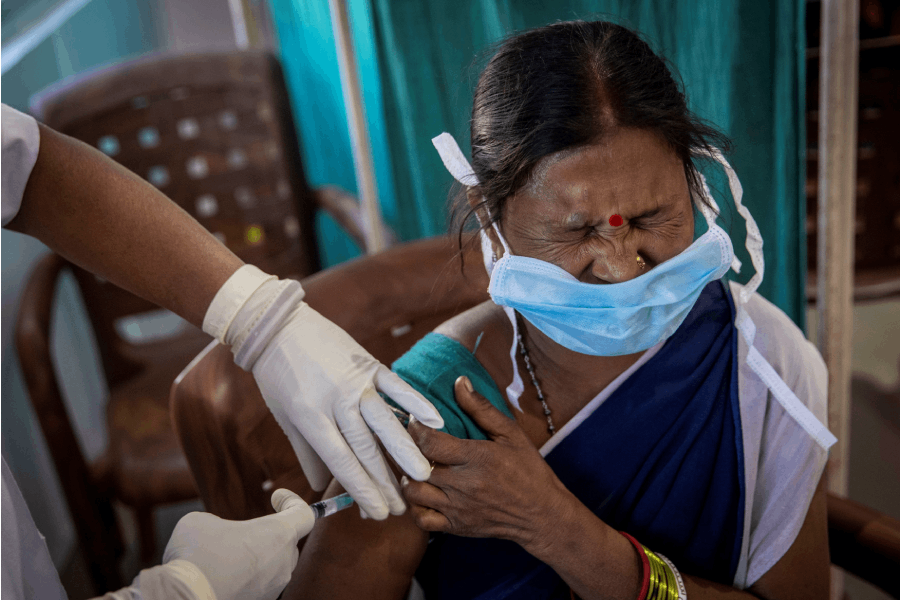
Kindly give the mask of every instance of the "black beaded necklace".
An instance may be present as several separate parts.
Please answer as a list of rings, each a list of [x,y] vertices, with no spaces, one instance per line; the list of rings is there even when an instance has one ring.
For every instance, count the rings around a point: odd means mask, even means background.
[[[522,319],[518,313],[516,313],[517,325],[517,338],[520,350],[532,382],[537,392],[538,398],[541,403],[547,422],[549,434],[554,435],[556,430],[552,418],[552,412],[549,407],[534,372],[530,359],[528,351],[525,345],[522,333],[524,329],[524,325]]]

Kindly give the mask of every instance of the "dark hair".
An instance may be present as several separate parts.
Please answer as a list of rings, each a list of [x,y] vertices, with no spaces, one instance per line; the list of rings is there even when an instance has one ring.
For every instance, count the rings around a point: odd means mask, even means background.
[[[724,151],[730,146],[727,138],[688,110],[681,83],[676,81],[665,63],[636,32],[606,21],[573,21],[557,23],[517,34],[503,41],[480,75],[474,94],[471,122],[472,167],[479,180],[483,200],[475,209],[469,206],[464,191],[457,196],[453,211],[461,240],[465,225],[475,211],[485,207],[494,222],[500,219],[507,198],[524,186],[539,159],[559,151],[595,144],[616,127],[640,128],[658,134],[682,159],[692,198],[701,198],[699,174],[692,158],[692,150],[718,147]]]

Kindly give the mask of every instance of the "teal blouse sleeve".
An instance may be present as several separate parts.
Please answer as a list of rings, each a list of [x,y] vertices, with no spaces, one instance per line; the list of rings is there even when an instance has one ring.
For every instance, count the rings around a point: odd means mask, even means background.
[[[454,383],[459,376],[466,375],[478,392],[508,417],[514,418],[503,396],[493,380],[484,368],[467,348],[458,342],[441,334],[429,333],[392,365],[392,369],[404,380],[431,402],[443,417],[445,424],[443,431],[462,439],[487,439],[486,435],[458,405],[455,400]]]

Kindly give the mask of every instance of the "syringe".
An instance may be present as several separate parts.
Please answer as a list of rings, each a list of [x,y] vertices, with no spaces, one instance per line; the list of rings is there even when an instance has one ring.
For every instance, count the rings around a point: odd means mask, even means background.
[[[316,520],[326,517],[351,506],[355,502],[348,492],[337,496],[316,502],[309,506],[313,511]]]
[[[403,410],[391,405],[388,406],[394,414],[398,419],[404,427],[408,427],[410,419],[410,414]]]

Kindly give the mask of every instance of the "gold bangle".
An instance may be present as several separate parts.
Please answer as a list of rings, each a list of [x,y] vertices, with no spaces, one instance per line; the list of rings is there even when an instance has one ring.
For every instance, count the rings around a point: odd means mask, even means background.
[[[647,600],[665,600],[666,596],[664,592],[665,588],[665,575],[661,562],[655,554],[644,546],[644,549],[650,563],[652,576],[651,575],[652,590],[648,590]]]
[[[659,587],[659,576],[658,563],[654,560],[652,552],[644,546],[642,545],[643,550],[647,557],[650,567],[650,575],[649,579],[650,581],[647,594],[644,600],[656,600]]]
[[[659,585],[657,593],[654,600],[669,600],[667,575],[664,567],[662,563],[654,552],[649,551],[649,555],[656,566],[658,574]]]
[[[686,600],[686,593],[682,578],[671,562],[662,555],[654,552],[642,546],[650,565],[650,586],[645,600]]]
[[[658,554],[658,558],[662,560],[664,564],[668,567],[674,580],[675,591],[672,597],[675,600],[687,600],[686,588],[680,573],[671,561],[662,554]]]

